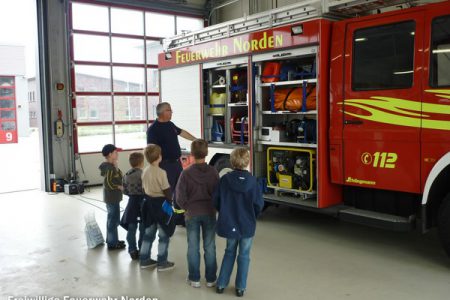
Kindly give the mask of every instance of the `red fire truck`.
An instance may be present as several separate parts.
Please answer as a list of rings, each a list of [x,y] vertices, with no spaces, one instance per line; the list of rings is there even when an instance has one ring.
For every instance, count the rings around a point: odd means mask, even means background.
[[[209,162],[221,170],[229,168],[228,155],[239,144],[249,148],[252,157],[250,170],[259,180],[266,201],[334,215],[342,220],[400,231],[410,230],[415,227],[424,232],[436,225],[446,252],[450,253],[450,1],[392,10],[388,7],[400,1],[320,1],[312,0],[209,27],[199,31],[178,36],[165,40],[165,52],[159,55],[161,101],[170,102],[174,111],[174,121],[177,125],[210,142]]]

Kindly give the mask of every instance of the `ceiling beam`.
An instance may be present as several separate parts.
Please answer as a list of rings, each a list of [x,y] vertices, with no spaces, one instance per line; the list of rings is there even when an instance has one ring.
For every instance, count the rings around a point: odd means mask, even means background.
[[[113,4],[130,6],[148,9],[160,10],[162,11],[187,14],[192,15],[204,17],[206,16],[206,11],[204,5],[199,4],[187,3],[190,1],[184,0],[123,0],[95,0],[98,2],[108,4]]]

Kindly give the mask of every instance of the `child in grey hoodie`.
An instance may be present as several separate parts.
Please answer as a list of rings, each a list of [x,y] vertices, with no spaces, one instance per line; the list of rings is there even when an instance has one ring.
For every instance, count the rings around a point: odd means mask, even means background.
[[[144,194],[142,186],[142,176],[144,164],[144,156],[142,152],[132,152],[129,157],[129,161],[131,168],[123,177],[124,194],[128,196],[128,203],[123,214],[120,225],[127,231],[127,235],[128,251],[132,259],[135,260],[139,259],[139,254],[138,247],[141,247],[144,230],[143,229],[141,219],[141,209],[144,199]],[[136,246],[136,233],[139,226],[139,238]]]
[[[183,171],[179,179],[176,189],[177,196],[176,200],[179,206],[185,210],[185,217],[187,233],[188,251],[187,255],[188,261],[188,283],[193,287],[200,287],[200,231],[202,231],[205,266],[206,287],[215,287],[217,267],[215,241],[216,217],[216,212],[213,206],[212,197],[213,192],[219,180],[219,176],[215,168],[205,163],[205,158],[208,153],[208,145],[206,141],[201,139],[197,139],[191,143],[191,154],[195,159],[195,163]]]

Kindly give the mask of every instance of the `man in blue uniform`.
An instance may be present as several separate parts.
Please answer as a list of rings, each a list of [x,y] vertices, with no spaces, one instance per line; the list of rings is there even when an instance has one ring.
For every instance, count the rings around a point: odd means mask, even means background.
[[[182,166],[180,161],[181,153],[180,145],[178,139],[178,135],[193,142],[196,138],[188,132],[176,126],[171,120],[173,112],[169,103],[165,102],[162,102],[157,105],[157,118],[147,131],[147,144],[158,144],[161,148],[162,160],[159,166],[167,172],[168,180],[175,199],[175,190],[178,179],[182,171]]]

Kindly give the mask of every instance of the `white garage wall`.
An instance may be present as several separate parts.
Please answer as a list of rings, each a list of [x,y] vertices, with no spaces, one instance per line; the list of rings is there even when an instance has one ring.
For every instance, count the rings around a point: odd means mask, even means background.
[[[98,168],[101,163],[105,161],[105,160],[101,153],[94,153],[90,154],[82,154],[76,161],[76,169],[78,173],[78,177],[80,181],[88,180],[89,181],[88,185],[95,185],[103,183],[103,178],[100,174],[100,170]],[[135,151],[123,151],[119,153],[119,168],[124,174],[131,168],[128,161],[129,154]],[[81,166],[82,163],[83,169]]]
[[[161,85],[160,90],[162,102],[169,102],[174,112],[173,114],[172,121],[179,127],[189,132],[197,138],[201,138],[201,100],[200,69],[198,65],[193,65],[179,68],[164,70],[161,71]],[[183,138],[179,137],[180,146],[189,150],[191,142]]]

